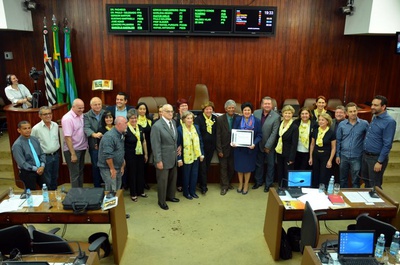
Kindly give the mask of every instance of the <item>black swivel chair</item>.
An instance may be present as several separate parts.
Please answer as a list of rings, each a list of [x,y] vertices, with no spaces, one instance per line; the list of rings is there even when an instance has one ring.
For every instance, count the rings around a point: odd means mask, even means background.
[[[308,201],[306,201],[303,216],[301,228],[300,250],[302,254],[305,246],[310,246],[314,248],[322,246],[320,245],[327,240],[337,240],[337,235],[325,234],[321,235],[320,232],[319,220],[317,219],[317,215],[327,214],[325,212],[321,212],[315,213],[312,208]]]
[[[0,230],[0,252],[4,255],[9,255],[14,249],[18,249],[21,254],[31,254],[31,239],[28,230],[24,226],[20,225],[16,225],[9,227]]]
[[[368,215],[368,213],[364,213],[360,215],[356,218],[356,222],[355,227],[353,226],[356,230],[375,230],[375,239],[376,239],[381,235],[379,234],[384,234],[385,236],[386,241],[385,243],[385,247],[390,247],[391,241],[392,241],[392,237],[395,233],[398,230],[392,225],[384,222],[374,218]]]

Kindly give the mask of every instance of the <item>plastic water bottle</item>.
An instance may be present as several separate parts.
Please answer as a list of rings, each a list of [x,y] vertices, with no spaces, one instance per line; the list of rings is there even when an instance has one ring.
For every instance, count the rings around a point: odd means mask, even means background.
[[[28,207],[31,208],[33,207],[33,198],[30,190],[29,187],[26,191],[26,198]]]
[[[384,234],[380,234],[380,236],[377,241],[377,243],[375,249],[375,258],[379,259],[383,257],[385,246],[385,238]]]
[[[43,202],[48,203],[49,201],[49,195],[47,185],[44,183],[42,188]]]
[[[329,194],[333,194],[334,190],[334,176],[331,176],[328,186],[327,193]]]
[[[393,236],[392,241],[390,247],[390,254],[392,255],[396,255],[398,253],[399,249],[400,236],[400,232],[398,231],[397,230]]]

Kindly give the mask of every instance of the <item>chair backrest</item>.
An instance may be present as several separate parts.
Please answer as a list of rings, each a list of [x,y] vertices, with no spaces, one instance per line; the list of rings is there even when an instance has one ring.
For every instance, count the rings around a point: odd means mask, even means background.
[[[375,230],[375,239],[376,239],[381,235],[379,234],[384,234],[386,239],[385,246],[388,247],[390,246],[392,239],[392,237],[397,230],[393,225],[384,222],[369,216],[368,213],[364,213],[359,215],[356,219],[356,230]]]
[[[153,97],[156,102],[157,106],[164,105],[168,103],[166,98],[164,97]]]
[[[314,107],[315,102],[316,104],[316,98],[306,98],[304,102],[303,107],[308,107],[309,109],[313,109]]]
[[[205,102],[209,101],[209,96],[207,86],[203,84],[197,84],[195,88],[195,92],[194,101],[192,109],[195,110],[199,110],[203,109],[201,107]]]
[[[320,232],[319,223],[317,217],[315,213],[311,207],[308,201],[306,201],[303,216],[301,228],[301,232],[300,249],[302,253],[303,251],[305,246],[310,246],[314,248],[317,246],[319,236]]]
[[[340,105],[343,105],[342,101],[339,99],[329,99],[327,105],[328,108],[335,108]]]
[[[283,102],[283,107],[287,105],[291,105],[294,109],[295,111],[293,115],[294,117],[298,117],[299,113],[300,107],[299,101],[296,99],[285,99],[284,104]]]
[[[31,239],[28,230],[24,226],[20,225],[16,225],[9,227],[0,230],[0,252],[5,255],[9,255],[11,251],[15,248],[19,250],[21,254],[31,254]]]
[[[74,253],[69,244],[68,241],[57,235],[37,230],[33,230],[32,234],[33,236],[32,245],[33,253],[36,254],[70,254]]]
[[[146,97],[143,97],[139,98],[138,103],[143,102],[147,105],[149,113],[158,113],[158,106],[154,98],[150,96]]]

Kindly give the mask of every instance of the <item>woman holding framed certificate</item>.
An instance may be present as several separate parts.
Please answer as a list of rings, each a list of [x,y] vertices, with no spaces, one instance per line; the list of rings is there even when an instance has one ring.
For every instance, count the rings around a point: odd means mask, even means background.
[[[233,121],[231,144],[234,149],[234,167],[238,174],[239,185],[237,192],[246,195],[249,189],[249,182],[251,174],[255,169],[257,151],[255,147],[262,138],[261,124],[260,120],[253,115],[253,106],[250,102],[246,102],[241,105],[243,116],[239,116]]]

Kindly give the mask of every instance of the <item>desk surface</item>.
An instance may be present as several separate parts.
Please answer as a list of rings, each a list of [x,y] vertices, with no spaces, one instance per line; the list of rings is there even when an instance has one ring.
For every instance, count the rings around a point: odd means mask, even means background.
[[[268,199],[264,224],[264,236],[272,256],[274,260],[279,260],[280,243],[282,228],[282,221],[289,221],[302,220],[303,212],[305,210],[299,209],[285,209],[283,204],[275,189],[270,189]],[[335,210],[331,209],[323,210],[328,213],[319,217],[319,219],[326,220],[332,220],[355,219],[360,213],[369,213],[372,217],[386,221],[393,222],[396,220],[398,213],[398,209],[399,203],[385,194],[381,189],[377,188],[377,192],[384,201],[383,203],[377,203],[374,205],[366,205],[362,203],[351,203],[345,198],[346,202],[352,207],[349,208],[337,209]],[[366,191],[369,189],[342,189],[342,191]]]

